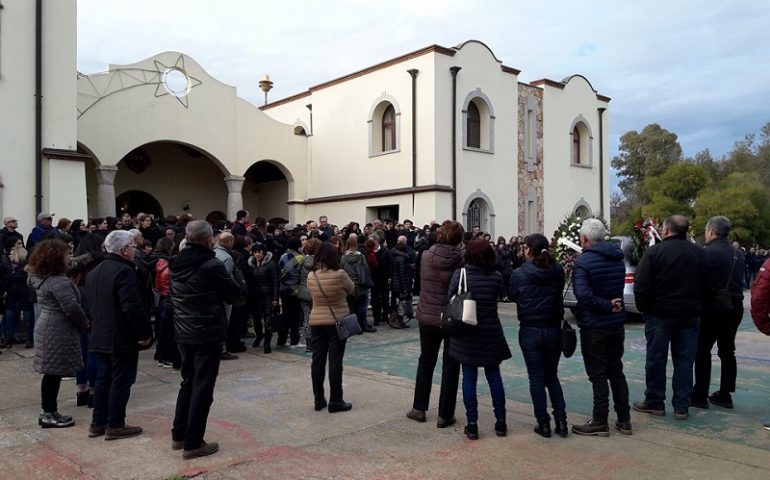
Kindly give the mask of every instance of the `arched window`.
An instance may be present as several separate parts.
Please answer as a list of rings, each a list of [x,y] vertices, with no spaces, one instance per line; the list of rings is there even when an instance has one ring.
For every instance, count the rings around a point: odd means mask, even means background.
[[[586,206],[584,205],[579,205],[575,210],[575,216],[581,219],[586,219],[590,216],[590,212]]]
[[[384,94],[375,100],[369,113],[368,121],[369,155],[370,157],[394,153],[400,151],[400,118],[401,114],[399,106],[395,98]]]
[[[473,148],[481,148],[481,131],[480,112],[475,102],[471,101],[468,106],[467,123],[467,146]]]
[[[494,153],[494,129],[495,117],[490,100],[480,89],[476,89],[467,95],[462,107],[462,145],[464,149],[487,153]]]
[[[382,115],[382,141],[383,151],[388,151],[396,149],[396,137],[395,114],[395,109],[392,104],[389,104]]]
[[[590,129],[583,117],[579,116],[574,122],[570,135],[571,146],[570,147],[570,163],[575,166],[590,167],[592,154],[592,137]]]

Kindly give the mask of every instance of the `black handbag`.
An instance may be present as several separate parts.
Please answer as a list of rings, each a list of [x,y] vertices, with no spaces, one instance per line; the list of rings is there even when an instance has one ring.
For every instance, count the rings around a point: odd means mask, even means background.
[[[364,259],[356,265],[356,274],[358,278],[358,282],[360,287],[371,288],[375,285],[371,277],[368,267],[362,262],[367,261]]]
[[[441,320],[441,328],[443,333],[448,336],[453,336],[461,334],[467,329],[476,324],[475,302],[467,288],[466,269],[462,268],[460,275],[457,294],[453,295],[442,313]]]
[[[333,318],[335,321],[337,332],[339,339],[343,341],[354,335],[361,335],[363,331],[358,321],[357,315],[353,313],[348,314],[340,319],[338,319],[330,305],[327,305]],[[317,276],[316,272],[311,272],[313,275],[321,293],[328,302],[328,298],[325,293]]]
[[[569,358],[575,353],[577,345],[577,337],[575,329],[570,325],[568,321],[564,320],[562,324],[561,339],[562,353],[565,358]]]

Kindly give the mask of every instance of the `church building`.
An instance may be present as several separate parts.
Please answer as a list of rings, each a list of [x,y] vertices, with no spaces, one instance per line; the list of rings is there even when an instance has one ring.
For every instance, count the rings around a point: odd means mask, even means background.
[[[39,2],[3,0],[0,20],[0,216],[17,215],[26,235],[41,210],[72,219],[143,212],[161,216],[185,213],[211,220],[234,218],[236,210],[247,209],[253,216],[282,217],[296,224],[326,214],[331,223],[368,222],[376,218],[412,219],[416,225],[452,218],[500,237],[546,231],[547,237],[566,214],[609,216],[608,97],[598,93],[585,76],[573,75],[560,81],[519,82],[519,70],[503,63],[484,43],[472,39],[453,47],[431,45],[323,83],[292,96],[258,107],[238,96],[236,88],[218,81],[192,58],[181,52],[164,52],[128,65],[110,65],[104,73],[76,72],[76,1]]]

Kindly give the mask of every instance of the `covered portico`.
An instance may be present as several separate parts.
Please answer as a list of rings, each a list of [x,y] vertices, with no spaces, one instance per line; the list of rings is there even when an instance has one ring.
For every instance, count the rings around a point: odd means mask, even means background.
[[[92,159],[86,169],[89,216],[100,217],[142,210],[156,215],[190,213],[197,218],[223,214],[233,220],[237,210],[245,208],[255,215],[285,216],[294,221],[304,215],[304,205],[292,201],[304,198],[306,190],[304,175],[296,175],[305,170],[308,137],[295,134],[293,126],[275,121],[238,96],[235,88],[221,83],[202,69],[198,63],[181,53],[167,52],[131,65],[111,65],[106,73],[80,76],[78,80],[78,148]],[[250,189],[244,193],[244,184]]]

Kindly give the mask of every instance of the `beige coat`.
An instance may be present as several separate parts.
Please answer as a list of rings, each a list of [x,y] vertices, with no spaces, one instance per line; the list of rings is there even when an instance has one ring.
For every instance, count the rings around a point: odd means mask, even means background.
[[[331,306],[338,320],[350,313],[347,301],[347,296],[352,295],[355,289],[354,283],[343,269],[335,270],[321,270],[308,273],[307,286],[313,301],[313,305],[309,320],[309,326],[336,325],[329,308]],[[325,294],[325,297],[319,288],[319,282]]]

